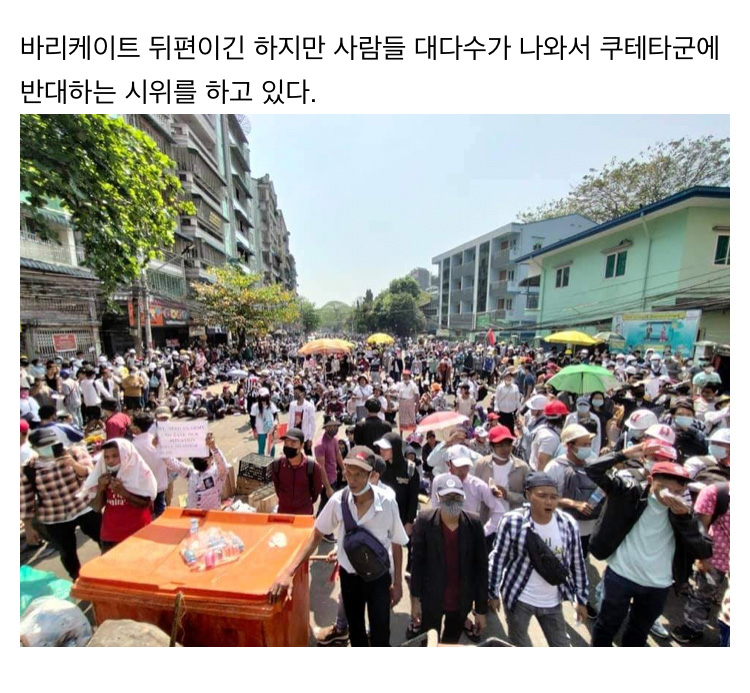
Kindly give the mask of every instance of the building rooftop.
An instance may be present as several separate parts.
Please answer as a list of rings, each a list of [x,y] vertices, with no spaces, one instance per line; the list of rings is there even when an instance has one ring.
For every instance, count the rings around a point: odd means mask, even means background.
[[[20,260],[20,267],[26,269],[36,271],[60,274],[84,279],[95,280],[97,279],[95,275],[90,269],[83,267],[75,267],[50,263],[21,257]]]

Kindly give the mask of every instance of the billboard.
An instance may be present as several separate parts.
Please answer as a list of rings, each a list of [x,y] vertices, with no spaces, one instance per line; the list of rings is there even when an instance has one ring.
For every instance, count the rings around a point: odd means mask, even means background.
[[[149,303],[150,321],[152,327],[161,327],[173,325],[178,326],[187,324],[189,320],[189,311],[185,308],[181,306],[167,303],[160,300],[152,298]],[[136,310],[132,299],[128,299],[129,324],[132,328],[135,324],[136,320],[135,316]],[[141,326],[145,325],[145,316],[141,314]]]
[[[680,352],[684,357],[692,353],[699,327],[701,315],[701,310],[689,310],[685,311],[672,311],[617,314],[613,316],[612,331],[625,337],[625,348],[643,350],[651,348],[660,353],[668,347],[674,355]]]

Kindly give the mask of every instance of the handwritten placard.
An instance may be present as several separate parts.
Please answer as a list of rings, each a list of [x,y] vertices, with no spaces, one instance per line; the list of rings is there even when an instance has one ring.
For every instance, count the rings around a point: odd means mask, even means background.
[[[209,451],[205,442],[208,431],[208,421],[178,421],[158,422],[157,431],[159,455],[163,457],[208,457]]]

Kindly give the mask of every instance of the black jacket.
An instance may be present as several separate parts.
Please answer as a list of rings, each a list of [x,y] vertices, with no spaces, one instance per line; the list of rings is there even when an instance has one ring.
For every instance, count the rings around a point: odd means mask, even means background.
[[[419,475],[416,465],[412,465],[413,469],[411,476],[409,476],[409,464],[405,461],[401,463],[389,460],[386,464],[386,469],[381,476],[382,482],[392,488],[395,492],[401,520],[403,524],[414,523],[420,505],[418,499],[420,487]]]
[[[606,560],[612,555],[634,526],[647,506],[650,487],[631,478],[625,478],[608,472],[616,463],[624,461],[626,457],[618,452],[601,456],[585,466],[585,472],[607,495],[606,502],[590,540],[589,548],[592,555],[601,560]],[[676,589],[687,581],[694,560],[710,558],[712,554],[712,541],[703,531],[699,521],[693,514],[678,515],[669,511],[669,518],[675,537],[675,552],[673,562],[673,577]]]
[[[374,450],[374,443],[388,433],[392,432],[392,426],[388,423],[375,416],[367,416],[356,424],[354,433],[355,445],[364,445]]]
[[[446,582],[445,561],[440,513],[439,509],[430,509],[421,512],[414,524],[411,537],[411,569],[410,596],[420,598],[424,618],[427,613],[438,615],[443,613],[443,601]],[[463,511],[459,518],[458,539],[460,583],[460,611],[463,618],[474,607],[479,614],[486,614],[488,598],[488,556],[483,527],[477,515]]]

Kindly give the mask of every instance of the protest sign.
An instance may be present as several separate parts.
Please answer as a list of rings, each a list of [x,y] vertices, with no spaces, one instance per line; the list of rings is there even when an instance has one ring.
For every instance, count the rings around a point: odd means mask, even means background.
[[[204,420],[184,422],[178,421],[158,422],[157,431],[159,455],[163,457],[207,457],[209,452],[205,442],[208,431],[208,422]]]

